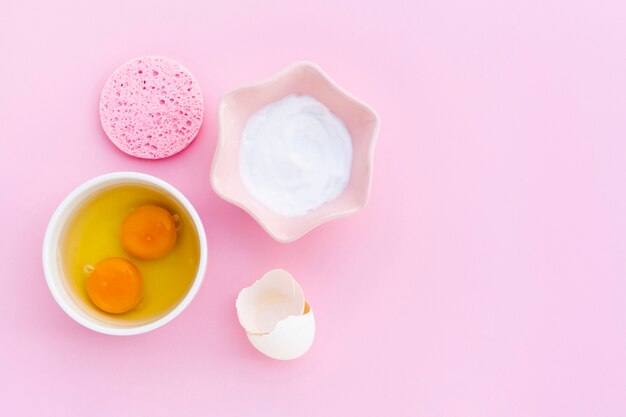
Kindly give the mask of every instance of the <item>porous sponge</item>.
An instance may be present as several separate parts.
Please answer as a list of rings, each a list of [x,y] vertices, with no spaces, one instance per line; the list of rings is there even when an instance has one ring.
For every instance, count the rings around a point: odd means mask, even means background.
[[[160,159],[176,154],[188,146],[198,134],[203,118],[203,101],[200,87],[197,81],[188,70],[172,59],[156,56],[148,56],[134,59],[117,68],[107,80],[103,89],[100,102],[100,117],[102,126],[109,139],[122,151],[133,156],[146,159]]]

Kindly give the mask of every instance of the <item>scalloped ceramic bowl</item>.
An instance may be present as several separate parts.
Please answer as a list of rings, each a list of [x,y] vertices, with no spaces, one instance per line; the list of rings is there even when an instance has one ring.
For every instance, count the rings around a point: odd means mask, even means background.
[[[211,170],[211,183],[215,192],[225,200],[245,210],[277,241],[285,243],[294,241],[324,222],[353,214],[365,206],[370,194],[374,148],[380,122],[375,111],[343,90],[316,65],[308,62],[298,62],[288,67],[269,80],[234,90],[223,97],[220,102],[218,112],[219,133],[218,142]],[[245,188],[239,173],[239,148],[244,127],[250,116],[263,107],[291,94],[304,94],[312,96],[324,104],[345,123],[352,137],[353,155],[349,182],[343,192],[338,198],[323,205],[302,216],[294,217],[284,217],[269,210],[255,199]]]

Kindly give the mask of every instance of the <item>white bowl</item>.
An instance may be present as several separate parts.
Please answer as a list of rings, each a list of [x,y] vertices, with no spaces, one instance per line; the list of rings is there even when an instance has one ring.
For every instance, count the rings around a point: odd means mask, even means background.
[[[197,293],[203,280],[206,268],[207,256],[206,238],[201,219],[192,205],[183,194],[174,187],[161,179],[145,174],[133,172],[118,172],[104,175],[94,178],[81,185],[69,194],[61,203],[51,218],[46,231],[43,244],[43,266],[46,279],[52,295],[61,308],[73,319],[84,326],[98,332],[113,335],[133,335],[148,332],[164,325],[176,317],[186,308]],[[78,304],[68,287],[61,263],[59,251],[59,243],[67,223],[77,208],[96,193],[108,188],[122,185],[143,185],[155,188],[177,201],[188,213],[197,231],[199,241],[200,255],[197,272],[191,287],[181,301],[169,312],[155,320],[139,324],[131,322],[123,325],[116,322],[107,322],[94,313],[93,309],[88,309]]]

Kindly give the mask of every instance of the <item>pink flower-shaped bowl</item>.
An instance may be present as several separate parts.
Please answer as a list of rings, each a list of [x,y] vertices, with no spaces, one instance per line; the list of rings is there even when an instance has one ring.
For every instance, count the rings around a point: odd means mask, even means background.
[[[355,213],[366,204],[370,194],[374,148],[379,126],[379,120],[375,111],[343,90],[316,65],[308,62],[298,62],[290,66],[269,80],[234,90],[223,97],[220,102],[218,112],[219,133],[218,142],[211,170],[211,183],[215,192],[225,200],[245,210],[277,241],[287,243],[296,240],[317,226],[327,221]],[[243,130],[249,117],[263,107],[292,94],[310,95],[324,104],[345,123],[352,138],[353,156],[349,181],[343,193],[337,198],[304,215],[296,217],[284,217],[269,210],[255,199],[246,189],[241,178],[239,168],[239,150]]]

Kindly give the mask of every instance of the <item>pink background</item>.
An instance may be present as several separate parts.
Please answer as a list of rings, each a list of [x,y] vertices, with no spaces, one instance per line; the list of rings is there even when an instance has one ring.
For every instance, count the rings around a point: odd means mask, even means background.
[[[1,93],[0,106],[0,170],[2,230],[0,264],[0,415],[197,416],[339,416],[625,416],[626,412],[626,12],[623,1],[417,1],[413,2],[311,1],[307,2],[221,1],[44,1],[4,0],[0,12]],[[219,199],[209,188],[209,170],[216,139],[216,106],[220,96],[239,85],[263,79],[300,58],[315,61],[342,86],[378,110],[382,118],[370,205],[357,215],[323,225],[292,245],[274,243],[247,214]],[[130,169],[157,175],[181,189],[195,205],[206,225],[210,259],[205,283],[191,306],[172,323],[150,334],[127,338],[99,335],[74,323],[54,302],[45,283],[40,260],[42,238],[48,220],[61,198],[82,182],[101,173]],[[105,79],[121,62],[144,54],[161,54],[179,60],[195,74],[204,90],[205,123],[192,147],[170,159],[152,163],[127,157],[107,141],[98,123],[98,98]],[[278,265],[295,273],[316,313],[318,335],[311,351],[299,360],[283,364],[261,356],[247,341],[236,319],[234,299],[241,288]]]

